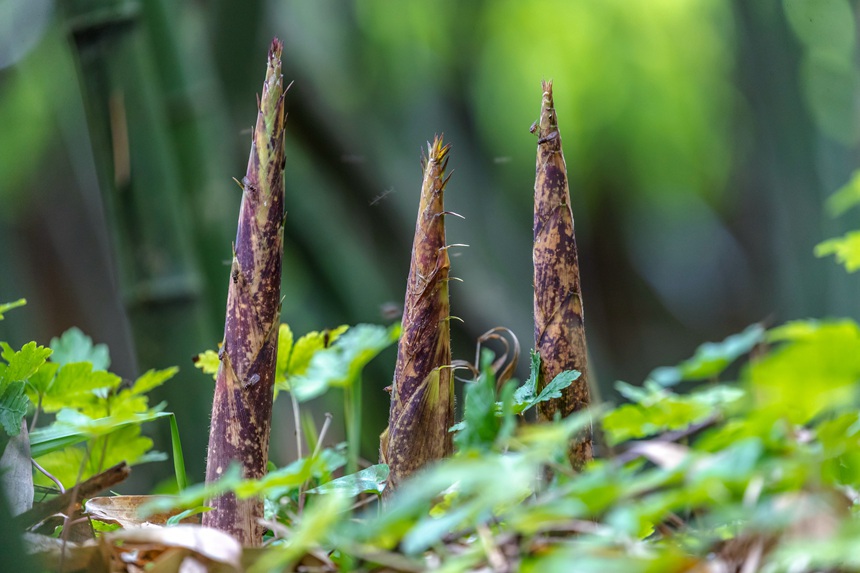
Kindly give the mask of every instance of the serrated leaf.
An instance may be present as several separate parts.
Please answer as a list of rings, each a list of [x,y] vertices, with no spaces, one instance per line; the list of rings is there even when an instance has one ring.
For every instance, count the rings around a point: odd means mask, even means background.
[[[354,497],[363,493],[372,493],[376,495],[381,495],[389,475],[389,467],[385,464],[377,464],[355,473],[330,481],[308,491],[305,493],[325,494],[337,492],[347,496]]]
[[[822,257],[830,255],[834,255],[838,263],[843,265],[850,274],[860,269],[860,231],[853,231],[846,234],[842,237],[830,239],[816,245],[814,252],[816,257]]]
[[[126,425],[92,442],[88,458],[83,464],[83,473],[81,471],[84,449],[79,447],[66,448],[34,458],[66,487],[72,487],[80,473],[82,481],[122,461],[126,461],[130,465],[163,460],[165,455],[155,452],[149,452],[153,444],[152,439],[141,435],[140,425]],[[51,486],[54,485],[43,476],[36,475],[36,483],[40,485]]]
[[[61,367],[54,380],[45,393],[42,404],[43,411],[54,412],[64,408],[81,408],[89,411],[99,407],[102,402],[100,391],[106,392],[119,386],[122,379],[111,373],[103,371],[92,371],[92,365],[88,362],[69,363]]]
[[[298,376],[304,374],[310,364],[312,358],[318,351],[330,347],[342,335],[349,330],[349,325],[342,325],[335,328],[321,331],[313,331],[306,334],[299,338],[292,347],[288,366],[286,372],[291,375]]]
[[[22,346],[21,351],[14,351],[6,342],[0,342],[0,347],[2,347],[2,356],[8,364],[3,371],[2,377],[6,382],[19,381],[25,381],[31,377],[42,365],[51,354],[51,349],[40,346],[34,342],[30,342]]]
[[[174,377],[180,370],[176,367],[159,370],[151,369],[137,379],[132,386],[131,393],[137,395],[143,394],[161,385],[168,380]]]
[[[37,401],[37,396],[44,393],[53,381],[60,365],[50,362],[46,362],[27,380],[27,391],[34,403]]]
[[[72,327],[59,338],[52,338],[50,345],[54,352],[51,358],[53,362],[63,365],[79,362],[90,362],[94,371],[105,371],[110,365],[109,350],[105,344],[94,345],[92,339],[76,327]]]
[[[20,434],[21,428],[21,422],[26,414],[29,403],[29,399],[24,393],[25,382],[19,380],[8,383],[0,394],[0,424],[11,438]]]
[[[26,305],[26,299],[22,298],[18,300],[8,303],[0,304],[0,320],[4,320],[4,313],[16,308]]]
[[[317,350],[313,355],[304,374],[295,376],[290,385],[294,394],[299,401],[306,401],[322,394],[331,386],[344,387],[354,382],[364,367],[383,350],[398,340],[401,325],[394,325],[388,328],[382,326],[366,324],[359,324],[349,329],[330,347]],[[298,352],[300,340],[292,352]],[[291,359],[290,368],[293,364]]]
[[[206,350],[206,351],[195,356],[194,363],[195,367],[199,369],[206,374],[212,375],[213,379],[216,377],[220,364],[220,360],[218,356],[218,353],[212,350]]]
[[[732,363],[741,356],[749,352],[758,344],[764,340],[765,329],[759,324],[753,324],[740,333],[732,335],[719,343],[707,342],[698,347],[693,357],[681,363],[675,367],[661,367],[652,371],[648,378],[664,386],[670,386],[685,380],[705,380],[717,377]]]
[[[481,373],[477,380],[466,386],[463,414],[464,427],[454,437],[454,442],[458,450],[474,449],[483,450],[491,448],[496,442],[501,426],[501,422],[497,414],[498,410],[496,403],[496,377],[493,371],[493,352],[487,348],[481,354]]]
[[[579,371],[570,370],[559,373],[549,384],[548,383],[540,393],[529,405],[529,407],[538,403],[561,397],[562,393],[561,391],[569,386],[582,375]]]
[[[539,376],[541,359],[537,351],[532,350],[531,354],[530,371],[530,378],[514,392],[512,401],[514,414],[521,414],[541,402],[561,397],[561,391],[569,386],[582,374],[576,370],[565,371],[560,373],[537,394],[537,380]],[[503,407],[500,402],[499,408]]]
[[[514,394],[514,402],[517,406],[522,405],[524,406],[528,404],[534,399],[537,393],[537,381],[539,377],[540,367],[540,357],[538,351],[532,350],[530,354],[530,377],[518,388]],[[523,410],[527,409],[524,407]]]

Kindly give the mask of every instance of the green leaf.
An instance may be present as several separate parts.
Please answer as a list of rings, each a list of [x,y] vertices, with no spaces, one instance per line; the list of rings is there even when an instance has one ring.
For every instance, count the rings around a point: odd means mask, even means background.
[[[26,381],[37,371],[51,354],[51,349],[39,346],[34,342],[30,342],[22,346],[21,350],[16,352],[6,342],[0,342],[0,347],[2,347],[2,356],[8,364],[2,372],[2,379],[8,382],[17,381]]]
[[[537,381],[539,377],[541,359],[538,351],[532,350],[530,354],[530,375],[523,385],[519,386],[514,395],[514,402],[516,406],[524,406],[522,410],[523,412],[537,395]]]
[[[831,215],[835,217],[844,213],[854,206],[860,204],[860,169],[853,173],[850,181],[828,198],[826,205]]]
[[[528,404],[527,409],[538,403],[562,397],[562,390],[570,386],[573,382],[579,378],[581,374],[580,371],[570,370],[559,373],[549,384],[547,384],[537,397]]]
[[[306,554],[309,550],[319,546],[327,541],[336,524],[344,518],[343,513],[349,508],[350,498],[336,494],[317,497],[315,502],[306,509],[297,526],[292,531],[285,544],[270,547],[249,569],[249,573],[260,573],[287,570],[289,565]]]
[[[814,252],[816,257],[823,257],[829,255],[835,255],[837,262],[843,265],[850,274],[860,269],[860,231],[852,231],[839,238],[833,238],[818,244],[815,248]]]
[[[13,302],[0,304],[0,320],[4,320],[4,314],[10,310],[26,305],[26,299],[22,298]]]
[[[394,325],[388,328],[382,326],[366,324],[360,324],[351,328],[338,338],[332,346],[318,350],[314,353],[304,374],[295,376],[290,385],[294,394],[299,401],[306,401],[322,394],[331,386],[338,387],[346,387],[355,381],[364,367],[383,350],[398,340],[400,332],[400,325]],[[300,338],[294,350],[294,354],[299,351]],[[291,358],[290,369],[293,363]]]
[[[63,365],[43,396],[42,408],[47,412],[54,412],[64,408],[80,408],[91,414],[104,409],[103,402],[104,395],[121,384],[121,378],[111,373],[103,371],[93,371],[92,366],[89,362],[77,362]]]
[[[24,393],[25,382],[19,380],[7,384],[0,395],[0,423],[8,435],[12,437],[19,435],[21,428],[21,422],[26,414],[29,403],[29,399]]]
[[[482,450],[491,448],[511,427],[514,411],[514,394],[513,385],[508,383],[503,391],[503,405],[498,405],[496,399],[496,378],[492,368],[493,352],[485,348],[481,356],[481,373],[477,380],[467,386],[465,391],[464,424],[454,437],[455,444],[459,450],[473,449]],[[508,408],[503,407],[506,401]]]
[[[171,413],[162,411],[164,403],[144,413],[119,416],[111,416],[98,419],[92,419],[72,409],[66,409],[57,414],[57,420],[49,426],[42,428],[38,428],[29,434],[31,450],[31,455],[35,458],[102,435],[108,434],[115,430],[129,425],[140,424],[172,415]]]
[[[513,395],[513,411],[517,414],[521,414],[541,402],[561,397],[561,391],[571,385],[582,374],[574,370],[559,373],[537,396],[537,381],[540,374],[540,357],[537,351],[531,350],[530,376],[523,385],[517,388]]]
[[[176,496],[165,496],[157,498],[141,506],[139,510],[140,517],[144,518],[157,513],[166,512],[181,508],[188,509],[205,505],[206,500],[216,497],[226,492],[231,491],[242,481],[242,470],[239,462],[233,462],[216,482],[197,484],[186,489]]]
[[[732,363],[741,356],[749,352],[758,344],[764,340],[765,329],[759,324],[753,324],[740,333],[732,335],[719,343],[707,342],[698,347],[693,357],[683,362],[676,367],[663,367],[655,369],[648,378],[655,381],[664,386],[671,386],[683,380],[704,380],[717,377]]]
[[[784,417],[794,423],[804,424],[821,413],[858,404],[857,384],[860,379],[860,327],[852,320],[827,322],[809,322],[805,330],[800,323],[792,323],[789,327],[777,332],[780,337],[794,337],[763,358],[752,363],[746,371],[745,379],[749,382],[757,407],[779,417]]]
[[[216,377],[218,369],[220,365],[220,360],[218,356],[218,353],[212,350],[208,350],[195,356],[193,360],[195,367],[201,370],[203,373],[212,375],[213,379]]]
[[[84,480],[122,461],[132,465],[153,461],[160,461],[164,459],[163,454],[150,451],[153,444],[152,439],[141,435],[140,425],[135,424],[119,427],[91,442],[87,460],[83,465],[84,469],[80,478]],[[67,447],[61,450],[33,457],[65,486],[72,487],[80,471],[84,453],[84,448]],[[51,481],[37,473],[35,482],[40,485],[51,486]]]
[[[171,441],[174,464],[174,469],[177,487],[180,492],[187,488],[188,485],[183,452],[177,422],[174,413],[169,413],[169,419],[171,435]]]
[[[201,505],[193,508],[188,509],[170,517],[166,522],[166,526],[171,526],[178,525],[182,521],[190,517],[211,511],[213,508]]]
[[[59,365],[52,362],[46,362],[27,380],[27,388],[28,394],[34,403],[38,402],[38,395],[45,393],[50,385],[52,383],[59,368]]]
[[[293,349],[294,336],[290,327],[286,324],[280,324],[278,335],[278,344],[275,383],[277,388],[289,390],[289,386],[287,382],[288,368]]]
[[[54,352],[51,358],[53,362],[63,365],[79,362],[90,362],[94,371],[105,371],[110,365],[110,360],[108,348],[105,344],[94,345],[92,339],[76,327],[72,327],[59,338],[52,338],[50,345]]]
[[[131,388],[131,393],[135,395],[143,394],[161,385],[168,380],[174,377],[180,371],[176,366],[161,370],[156,370],[152,369],[141,376],[135,381]]]
[[[306,493],[323,494],[337,492],[347,496],[354,497],[363,493],[372,493],[380,496],[385,487],[389,472],[389,467],[385,464],[377,464],[355,473],[333,480],[307,491]]]
[[[642,438],[670,430],[677,430],[702,421],[708,417],[736,402],[745,395],[741,389],[725,386],[715,386],[686,395],[678,395],[663,388],[652,382],[647,388],[639,389],[638,404],[626,404],[606,413],[603,419],[603,427],[608,444],[613,445],[632,439]],[[619,389],[624,387],[619,383]]]

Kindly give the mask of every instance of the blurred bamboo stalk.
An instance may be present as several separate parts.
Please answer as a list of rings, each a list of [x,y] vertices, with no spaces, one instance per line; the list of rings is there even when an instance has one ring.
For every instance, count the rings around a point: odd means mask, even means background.
[[[391,396],[389,425],[381,437],[380,455],[382,462],[389,465],[390,471],[386,496],[402,481],[430,462],[450,455],[453,449],[452,436],[448,429],[454,424],[454,396],[451,364],[449,291],[448,286],[450,262],[446,245],[443,195],[448,179],[445,175],[450,145],[443,145],[441,136],[437,136],[429,147],[423,166],[424,177],[421,192],[402,322],[402,335],[398,345],[398,353]]]
[[[564,417],[589,406],[589,395],[587,357],[583,308],[577,251],[567,175],[557,117],[553,104],[552,81],[542,83],[543,92],[540,117],[531,130],[538,136],[535,185],[533,258],[534,268],[534,296],[535,348],[541,359],[539,386],[540,390],[557,375],[565,370],[577,370],[582,374],[572,385],[562,391],[562,397],[538,404],[538,418],[544,421],[552,420],[558,414]],[[592,459],[592,437],[590,428],[584,435],[578,437],[571,447],[571,462],[576,470]]]
[[[210,483],[218,480],[233,462],[240,463],[245,478],[262,478],[267,471],[279,322],[284,210],[284,89],[281,67],[282,44],[276,39],[271,45],[246,175],[242,182],[244,188],[229,284],[224,340],[219,355],[221,363],[217,373],[208,451],[206,481]],[[260,545],[265,528],[260,522],[263,517],[263,500],[259,498],[240,500],[231,492],[206,502],[214,509],[203,516],[203,524],[230,533],[245,545]]]
[[[62,13],[77,56],[80,80],[103,198],[111,232],[119,286],[130,319],[141,369],[188,363],[190,357],[206,346],[211,323],[204,306],[203,286],[193,245],[194,219],[190,216],[167,129],[168,122],[163,100],[158,93],[154,66],[142,27],[140,2],[111,0],[71,0],[62,4]],[[205,427],[208,413],[205,402],[188,399],[188,388],[169,384],[156,391],[156,398],[167,399],[183,425]],[[200,453],[188,456],[191,473],[202,473],[202,452],[206,440],[196,432],[185,432],[190,449]],[[163,443],[170,443],[166,425],[163,429]]]

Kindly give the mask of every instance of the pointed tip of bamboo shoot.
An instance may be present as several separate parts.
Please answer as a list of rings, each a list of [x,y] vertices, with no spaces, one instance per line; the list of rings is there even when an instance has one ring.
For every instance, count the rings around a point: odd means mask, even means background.
[[[275,59],[280,60],[282,53],[283,47],[283,43],[276,37],[274,37],[271,44],[270,48],[269,53],[270,60]]]
[[[537,136],[541,139],[548,136],[552,131],[557,129],[557,117],[555,113],[553,97],[553,80],[543,80],[542,85],[543,95],[542,93],[541,112],[539,122],[540,132]]]
[[[451,146],[451,144],[443,144],[444,134],[436,134],[432,142],[427,142],[427,151],[426,155],[422,155],[421,165],[423,170],[427,169],[428,164],[434,164],[439,165],[447,162],[447,156]],[[443,165],[442,170],[444,171],[446,165]]]

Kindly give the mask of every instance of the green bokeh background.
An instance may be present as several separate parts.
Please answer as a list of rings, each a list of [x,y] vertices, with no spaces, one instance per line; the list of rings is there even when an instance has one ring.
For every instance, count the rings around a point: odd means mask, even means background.
[[[182,372],[161,395],[178,414],[192,481],[202,480],[212,383],[190,365],[192,354],[215,346],[222,333],[230,249],[241,192],[231,180],[243,175],[268,46],[274,35],[284,40],[284,76],[293,85],[287,97],[286,226],[283,317],[297,333],[347,323],[387,321],[383,310],[402,303],[420,181],[419,154],[426,141],[441,132],[452,145],[447,205],[466,219],[449,218],[449,241],[470,244],[453,257],[452,312],[464,320],[453,330],[455,358],[471,358],[477,335],[495,326],[509,326],[527,349],[531,344],[531,231],[535,141],[528,128],[539,112],[541,79],[552,78],[567,160],[579,245],[589,347],[601,392],[609,397],[613,380],[639,381],[655,366],[679,362],[703,340],[719,339],[756,321],[776,322],[805,316],[860,315],[858,278],[811,254],[815,243],[860,225],[857,212],[832,220],[821,205],[858,167],[857,3],[844,0],[500,0],[494,1],[286,0],[0,0],[0,301],[28,297],[29,304],[0,323],[0,338],[18,345],[32,338],[44,343],[74,324],[111,347],[114,371],[130,379],[146,368],[179,365]],[[376,435],[384,428],[394,352],[385,353],[365,378],[366,457],[375,458]],[[280,465],[292,459],[292,416],[286,403],[276,405],[272,456]],[[153,480],[170,473],[169,463],[140,469]]]

